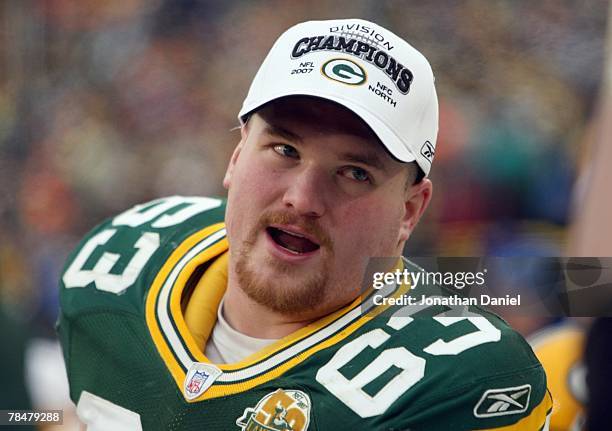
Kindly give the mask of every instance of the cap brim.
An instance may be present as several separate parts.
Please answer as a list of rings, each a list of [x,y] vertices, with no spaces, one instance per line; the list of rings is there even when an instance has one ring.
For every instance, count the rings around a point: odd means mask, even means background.
[[[311,91],[301,88],[299,92],[291,91],[283,91],[261,100],[243,107],[239,114],[241,120],[246,116],[264,105],[280,98],[292,96],[309,96],[332,101],[341,105],[352,112],[359,117],[369,126],[386,148],[391,155],[399,161],[406,163],[418,160],[413,153],[406,147],[396,133],[392,130],[381,120],[368,110],[353,102],[341,98],[334,95],[321,93],[321,89],[314,89]]]

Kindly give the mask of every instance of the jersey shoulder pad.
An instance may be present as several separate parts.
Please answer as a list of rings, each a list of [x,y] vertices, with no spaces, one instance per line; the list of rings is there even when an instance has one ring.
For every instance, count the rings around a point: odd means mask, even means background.
[[[175,249],[189,237],[204,230],[219,231],[219,238],[224,237],[224,225],[225,201],[217,198],[172,196],[141,204],[101,223],[85,236],[68,258],[60,282],[60,298],[62,313],[67,316],[84,311],[110,307],[130,312],[142,311],[144,297],[155,276]]]

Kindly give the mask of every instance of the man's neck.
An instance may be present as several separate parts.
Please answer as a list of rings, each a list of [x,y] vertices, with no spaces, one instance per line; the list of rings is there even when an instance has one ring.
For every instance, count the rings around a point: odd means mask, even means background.
[[[229,325],[237,331],[249,336],[257,338],[278,339],[282,338],[306,326],[316,319],[311,318],[289,317],[272,311],[268,308],[259,304],[254,301],[240,288],[236,282],[232,282],[232,276],[230,275],[226,292],[224,298],[224,315]]]

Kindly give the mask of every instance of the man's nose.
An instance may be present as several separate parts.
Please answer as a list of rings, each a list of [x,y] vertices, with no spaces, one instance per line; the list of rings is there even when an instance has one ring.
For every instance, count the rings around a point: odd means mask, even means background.
[[[301,215],[312,217],[319,217],[324,214],[326,207],[325,201],[330,184],[325,185],[326,179],[325,173],[320,169],[313,167],[306,167],[297,174],[291,178],[283,197],[283,204],[288,207],[291,207]]]

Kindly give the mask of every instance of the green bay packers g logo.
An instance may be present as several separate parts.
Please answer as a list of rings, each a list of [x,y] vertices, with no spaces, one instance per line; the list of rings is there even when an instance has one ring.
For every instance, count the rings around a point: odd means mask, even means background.
[[[364,69],[356,63],[348,59],[337,58],[328,61],[322,65],[321,71],[323,75],[333,80],[351,85],[360,85],[366,82],[366,73]]]

